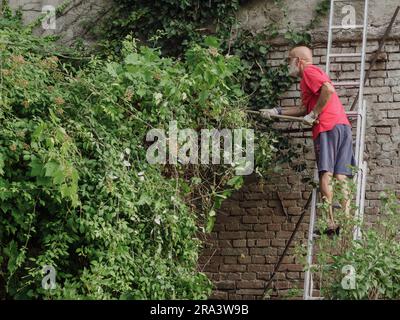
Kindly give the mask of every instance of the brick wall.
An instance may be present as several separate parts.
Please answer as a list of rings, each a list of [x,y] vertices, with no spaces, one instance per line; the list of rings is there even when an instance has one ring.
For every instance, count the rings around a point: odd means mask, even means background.
[[[296,164],[306,163],[306,169],[299,172],[286,165],[282,173],[270,175],[264,185],[254,176],[247,177],[245,186],[224,203],[217,215],[217,220],[213,231],[209,236],[199,261],[200,269],[206,273],[216,286],[211,299],[262,299],[265,285],[294,228],[302,209],[311,191],[302,181],[302,177],[312,177],[315,159],[310,133],[291,134],[291,143],[301,155]],[[369,107],[367,119],[365,159],[369,162],[369,174],[367,180],[365,210],[365,221],[373,224],[379,209],[379,193],[387,188],[394,190],[400,196],[400,47],[399,40],[391,40],[384,46],[385,53],[374,68],[365,88],[365,97]],[[272,286],[272,297],[279,298],[287,296],[294,287],[302,289],[304,276],[302,267],[293,255],[293,246],[306,241],[309,218],[307,214],[287,255],[278,271]],[[332,63],[331,74],[332,79],[350,80],[358,78],[360,67],[355,58],[338,58]],[[295,85],[283,95],[280,102],[282,106],[300,105],[299,85]],[[269,57],[271,67],[279,65],[287,54],[288,47],[279,45]],[[353,88],[337,88],[338,93],[344,105],[348,107],[352,102],[358,90]],[[314,48],[314,63],[324,68],[326,60],[326,43]],[[335,47],[342,47],[338,52],[355,52],[361,49],[359,43],[351,42],[335,43]],[[369,41],[367,62],[378,46],[378,41]],[[276,127],[289,127],[296,128],[297,124],[279,123]],[[283,207],[277,196],[277,192],[281,195]]]

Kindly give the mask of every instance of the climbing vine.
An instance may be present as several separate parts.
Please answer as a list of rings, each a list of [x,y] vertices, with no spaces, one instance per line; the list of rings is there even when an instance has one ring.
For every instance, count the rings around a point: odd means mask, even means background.
[[[285,64],[272,70],[268,65],[267,55],[272,49],[267,40],[276,36],[276,30],[270,28],[256,36],[246,31],[240,32],[234,42],[230,42],[237,11],[245,1],[224,1],[165,0],[161,1],[117,1],[110,23],[103,30],[107,35],[94,56],[85,55],[73,49],[63,49],[54,44],[55,37],[36,38],[31,32],[36,22],[26,28],[22,25],[20,11],[13,14],[4,0],[0,30],[1,62],[0,161],[0,296],[16,298],[128,299],[207,298],[212,284],[196,266],[203,233],[213,229],[216,211],[230,194],[242,186],[243,178],[235,175],[232,166],[147,166],[145,135],[152,128],[167,128],[170,121],[178,119],[180,128],[252,128],[259,125],[244,112],[248,107],[255,109],[276,104],[280,94],[290,85]],[[286,142],[268,128],[256,133],[256,172],[262,176],[266,175],[274,159],[283,160],[275,155]],[[40,286],[43,265],[53,265],[57,270],[58,288],[50,292]],[[294,155],[286,152],[286,161]]]

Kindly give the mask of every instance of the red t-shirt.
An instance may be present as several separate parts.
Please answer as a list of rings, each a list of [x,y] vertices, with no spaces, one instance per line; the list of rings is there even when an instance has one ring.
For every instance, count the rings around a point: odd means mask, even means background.
[[[326,82],[332,83],[327,74],[319,68],[313,65],[308,65],[304,70],[302,79],[300,83],[300,87],[303,105],[307,108],[307,113],[310,113],[314,108],[319,98],[322,85]],[[328,131],[338,124],[346,124],[351,126],[346,114],[343,106],[336,92],[331,95],[331,96],[328,102],[318,117],[319,123],[314,125],[312,129],[313,139],[315,140],[320,132]]]

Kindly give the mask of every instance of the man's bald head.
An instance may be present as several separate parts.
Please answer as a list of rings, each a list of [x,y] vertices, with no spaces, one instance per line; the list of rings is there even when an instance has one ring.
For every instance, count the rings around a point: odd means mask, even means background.
[[[298,77],[302,77],[304,69],[309,65],[311,65],[313,62],[312,52],[311,49],[305,46],[297,46],[295,47],[289,51],[288,61],[289,67],[289,75],[296,78]]]
[[[299,58],[307,63],[312,63],[312,58],[313,60],[311,49],[305,46],[297,46],[290,50],[289,55],[290,58]]]

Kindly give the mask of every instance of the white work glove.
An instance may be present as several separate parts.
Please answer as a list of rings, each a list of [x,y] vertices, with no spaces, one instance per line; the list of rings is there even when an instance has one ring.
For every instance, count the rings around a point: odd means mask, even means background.
[[[260,110],[261,114],[261,117],[266,118],[270,120],[271,119],[271,115],[278,115],[279,113],[277,108],[274,108],[270,109],[262,109]]]
[[[310,112],[310,113],[305,116],[304,115],[303,122],[305,124],[311,126],[313,126],[315,122],[319,122],[317,120],[317,116],[315,112],[313,111]]]

